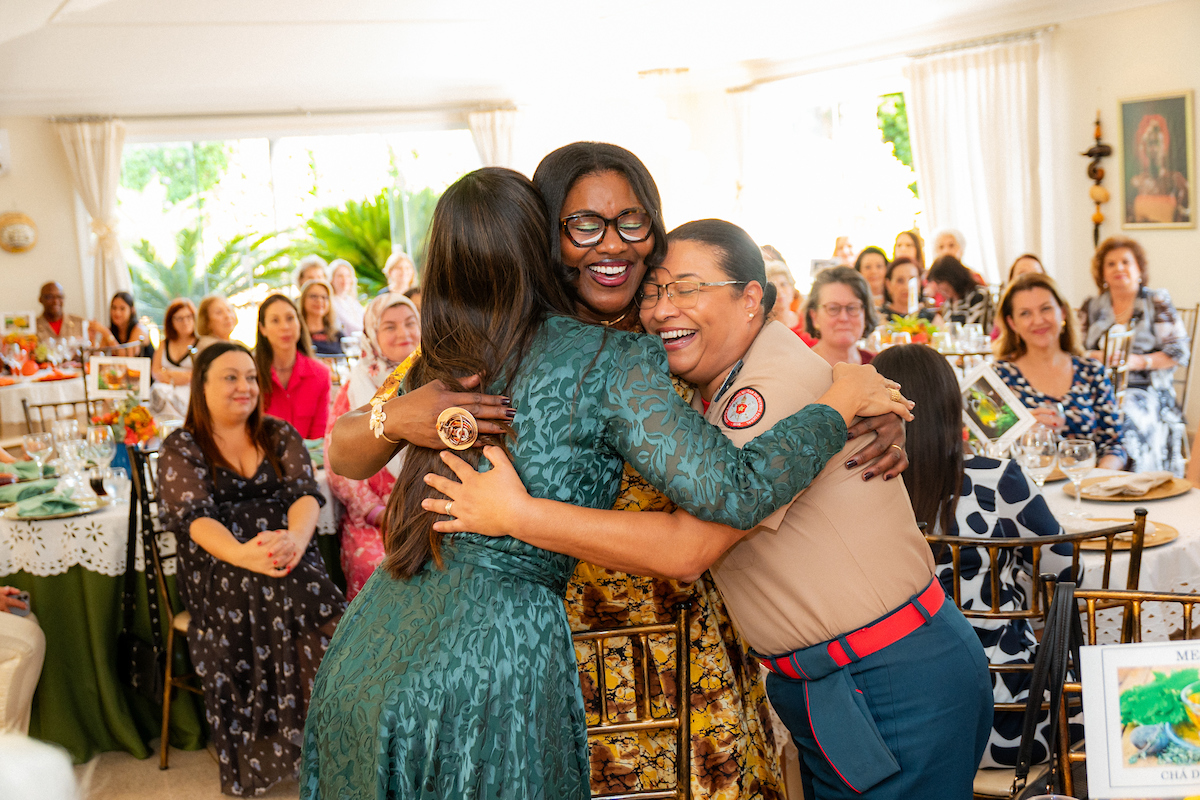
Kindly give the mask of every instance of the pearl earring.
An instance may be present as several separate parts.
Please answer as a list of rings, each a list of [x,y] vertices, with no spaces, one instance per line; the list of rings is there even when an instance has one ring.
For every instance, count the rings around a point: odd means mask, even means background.
[[[755,313],[753,312],[749,312],[748,315],[748,319],[752,320],[755,316]]]

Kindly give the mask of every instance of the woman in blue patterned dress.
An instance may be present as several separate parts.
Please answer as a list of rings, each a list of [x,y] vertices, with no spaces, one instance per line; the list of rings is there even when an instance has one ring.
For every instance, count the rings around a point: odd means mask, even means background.
[[[1123,418],[1122,444],[1128,458],[1128,470],[1136,472],[1166,470],[1182,478],[1185,466],[1183,448],[1186,431],[1182,411],[1178,406],[1173,383],[1176,368],[1187,364],[1191,353],[1191,344],[1167,290],[1147,288],[1148,273],[1145,253],[1137,241],[1123,237],[1111,237],[1099,245],[1092,262],[1092,276],[1101,295],[1085,301],[1080,311],[1084,347],[1096,358],[1103,357],[1097,350],[1105,333],[1115,325],[1135,331],[1129,362],[1129,382],[1121,407]]]
[[[302,798],[419,797],[586,798],[590,796],[584,713],[562,597],[576,560],[516,541],[461,533],[442,540],[420,502],[432,493],[422,481],[428,471],[450,474],[434,450],[411,445],[387,511],[386,558],[348,610],[320,668],[306,729]],[[433,217],[424,285],[422,355],[410,366],[404,387],[414,390],[436,380],[460,390],[462,377],[483,374],[482,387],[509,398],[515,412],[508,437],[482,436],[485,441],[504,443],[532,494],[592,507],[612,506],[624,460],[697,516],[747,527],[790,500],[845,443],[845,422],[857,413],[896,412],[910,418],[907,404],[890,400],[888,383],[867,367],[849,368],[823,399],[738,450],[687,406],[671,387],[662,343],[655,338],[587,325],[570,318],[570,300],[550,267],[545,205],[529,180],[507,169],[481,169],[462,178],[443,195]],[[335,429],[330,465],[354,478],[369,474],[390,459],[405,422],[389,418],[386,402],[372,416],[346,414]]]
[[[1052,278],[1039,272],[1018,276],[1006,289],[1001,299],[998,320],[1001,333],[996,345],[995,371],[1041,422],[1064,436],[1090,439],[1095,442],[1099,467],[1110,469],[1126,468],[1127,457],[1121,439],[1121,423],[1112,385],[1100,363],[1083,355],[1079,347],[1074,316]],[[1057,412],[1060,403],[1065,417]]]
[[[874,359],[881,373],[909,388],[922,412],[909,427],[908,445],[913,462],[904,482],[918,520],[926,523],[928,531],[978,539],[1051,536],[1063,533],[1039,489],[1015,461],[980,457],[963,458],[961,437],[961,400],[957,379],[944,357],[922,345],[902,345],[886,350]],[[1037,639],[1027,619],[995,620],[969,618],[992,664],[1030,664],[1036,656]],[[999,549],[999,611],[1028,609],[1027,587],[1032,576],[1032,556],[1028,550]],[[963,548],[960,596],[963,609],[991,608],[990,555],[986,548]],[[1022,733],[1023,712],[998,712],[994,714],[992,730],[980,767],[1014,767]],[[1027,698],[1029,673],[992,673],[994,702],[1021,702]],[[1039,571],[1058,573],[1063,580],[1070,580],[1071,546],[1059,544],[1043,551]],[[935,550],[938,576],[948,596],[953,596],[953,571],[949,549]],[[1037,727],[1033,763],[1045,761],[1052,736],[1047,719]]]

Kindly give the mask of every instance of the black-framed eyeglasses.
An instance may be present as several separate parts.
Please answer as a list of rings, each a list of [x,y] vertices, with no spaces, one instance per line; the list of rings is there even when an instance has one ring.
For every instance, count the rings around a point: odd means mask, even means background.
[[[652,215],[642,209],[628,209],[612,219],[591,213],[583,213],[570,215],[561,219],[562,226],[572,243],[580,247],[590,247],[602,241],[609,225],[614,225],[621,239],[628,243],[638,243],[647,240],[652,233]]]
[[[650,282],[644,282],[639,290],[638,301],[641,308],[646,309],[655,308],[664,293],[677,308],[688,309],[695,307],[701,290],[706,287],[715,287],[745,284],[749,281],[700,282],[685,280],[670,282],[666,284],[657,284]]]

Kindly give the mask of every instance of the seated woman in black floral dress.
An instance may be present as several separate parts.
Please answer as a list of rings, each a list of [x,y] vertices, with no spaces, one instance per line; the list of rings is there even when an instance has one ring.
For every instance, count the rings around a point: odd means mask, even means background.
[[[191,402],[185,427],[166,438],[158,461],[163,525],[176,534],[179,545],[179,591],[192,618],[187,637],[190,656],[203,685],[206,716],[217,749],[222,792],[235,795],[256,795],[297,774],[304,723],[313,678],[346,602],[329,577],[313,539],[322,498],[302,438],[288,422],[262,414],[254,359],[246,348],[235,342],[216,342],[201,353],[194,368]]]

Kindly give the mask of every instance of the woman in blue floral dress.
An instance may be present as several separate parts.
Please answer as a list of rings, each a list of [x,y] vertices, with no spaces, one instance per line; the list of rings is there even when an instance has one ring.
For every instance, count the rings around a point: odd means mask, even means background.
[[[388,508],[386,559],[351,605],[320,668],[307,724],[301,794],[304,798],[374,797],[379,798],[589,798],[585,718],[562,596],[576,560],[515,541],[461,533],[443,539],[431,531],[435,516],[420,509],[431,492],[422,480],[429,470],[450,474],[435,450],[417,446],[385,402],[379,406],[373,431],[364,412],[339,419],[330,452],[331,466],[357,478],[385,463],[397,449],[379,439],[410,441],[408,455]],[[405,388],[437,400],[436,381],[461,391],[464,376],[482,375],[481,387],[511,399],[511,436],[480,438],[505,445],[532,494],[591,507],[612,506],[625,459],[681,506],[704,518],[749,526],[794,497],[845,443],[846,421],[857,413],[908,412],[870,367],[850,368],[824,399],[739,450],[686,406],[671,386],[663,347],[656,338],[584,324],[568,317],[571,301],[550,267],[545,205],[528,179],[508,170],[483,168],[448,188],[433,216],[424,285],[422,354],[408,370]]]

